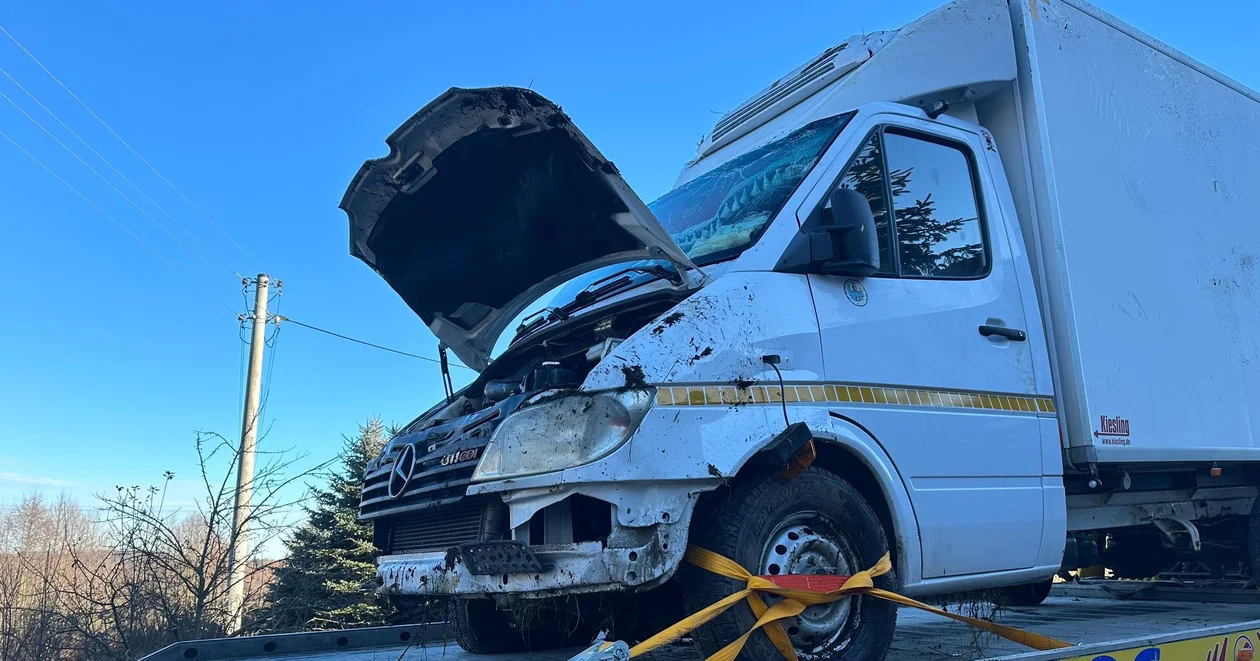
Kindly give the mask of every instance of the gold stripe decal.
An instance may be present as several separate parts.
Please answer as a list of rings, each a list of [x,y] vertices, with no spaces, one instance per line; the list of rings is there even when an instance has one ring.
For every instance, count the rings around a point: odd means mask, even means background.
[[[903,387],[836,383],[810,383],[806,384],[785,384],[782,391],[778,385],[756,385],[744,387],[721,385],[664,386],[657,390],[657,404],[669,406],[724,406],[745,404],[815,403],[843,403],[884,406],[942,408],[954,408],[1046,414],[1056,414],[1056,409],[1053,397],[973,392]]]

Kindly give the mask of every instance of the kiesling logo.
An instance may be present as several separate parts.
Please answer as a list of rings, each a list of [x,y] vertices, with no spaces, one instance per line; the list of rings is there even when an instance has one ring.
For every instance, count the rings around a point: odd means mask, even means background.
[[[1130,423],[1128,419],[1117,417],[1109,417],[1101,414],[1098,430],[1094,431],[1094,436],[1104,445],[1130,445]]]
[[[404,492],[408,484],[415,466],[415,447],[407,443],[403,448],[392,468],[387,489],[388,497],[397,498]]]

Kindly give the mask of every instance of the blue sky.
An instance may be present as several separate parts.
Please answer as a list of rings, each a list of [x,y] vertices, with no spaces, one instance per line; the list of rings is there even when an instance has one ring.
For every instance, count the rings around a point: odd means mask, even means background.
[[[284,285],[283,314],[407,351],[432,355],[437,341],[383,282],[347,253],[346,217],[335,205],[362,160],[385,154],[384,137],[422,105],[450,86],[529,85],[561,104],[647,201],[663,193],[718,115],[811,56],[854,33],[896,27],[939,4],[917,1],[874,3],[835,2],[777,5],[769,15],[755,3],[635,3],[632,10],[601,3],[470,6],[426,2],[292,3],[8,3],[0,13],[1,24]],[[205,244],[198,245],[117,178],[1,75],[0,89],[213,264],[222,258],[228,278],[206,268],[1,99],[0,128],[232,309],[225,309],[105,219],[8,143],[0,139],[0,277],[4,281],[0,346],[0,502],[37,489],[85,498],[118,484],[150,484],[174,470],[177,501],[195,494],[193,431],[212,430],[233,438],[239,433],[242,347],[234,314],[244,308],[232,271],[253,274],[259,268],[154,175],[1,34],[0,64]],[[369,415],[404,423],[441,395],[436,367],[288,326],[279,335],[267,410],[265,448],[299,448],[322,461]],[[1099,6],[1252,87],[1260,88],[1260,6],[1250,2],[1216,3],[1209,12],[1183,2],[1100,0]]]

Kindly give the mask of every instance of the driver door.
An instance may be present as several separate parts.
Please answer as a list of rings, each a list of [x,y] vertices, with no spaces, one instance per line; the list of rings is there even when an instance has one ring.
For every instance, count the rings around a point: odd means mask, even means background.
[[[834,414],[853,420],[869,430],[891,457],[909,489],[921,537],[924,579],[1036,567],[1042,547],[1044,513],[1039,415],[1050,405],[1038,395],[1016,265],[995,197],[975,159],[983,148],[978,136],[947,125],[890,114],[868,131],[856,154],[840,156],[798,214],[800,221],[821,210],[828,192],[837,185],[863,192],[875,215],[881,267],[872,277],[809,275],[820,328],[826,380],[851,385],[852,403],[839,405]]]

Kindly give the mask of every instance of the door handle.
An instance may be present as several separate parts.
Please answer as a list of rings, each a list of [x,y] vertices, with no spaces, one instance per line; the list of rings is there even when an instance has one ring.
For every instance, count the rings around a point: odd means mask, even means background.
[[[1022,330],[1002,326],[990,325],[980,325],[978,331],[983,337],[1000,336],[1012,341],[1022,342],[1027,339],[1026,333]]]

